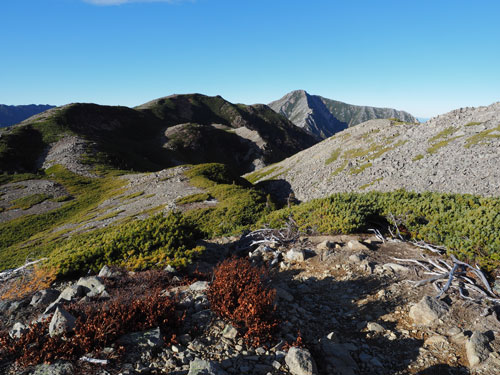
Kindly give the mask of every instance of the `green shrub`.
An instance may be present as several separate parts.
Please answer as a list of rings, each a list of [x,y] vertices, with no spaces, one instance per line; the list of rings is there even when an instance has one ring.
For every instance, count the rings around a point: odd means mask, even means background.
[[[375,224],[374,222],[383,223],[386,216],[392,214],[401,218],[411,238],[417,240],[423,240],[436,245],[443,245],[462,258],[478,261],[484,268],[491,269],[500,265],[500,198],[483,198],[470,195],[431,193],[414,193],[403,191],[385,193],[376,192],[364,193],[351,193],[335,194],[327,198],[314,200],[294,207],[273,212],[260,220],[258,226],[268,222],[272,227],[281,227],[291,213],[302,231],[311,230],[321,233],[350,233],[363,231]]]
[[[83,235],[76,236],[54,250],[49,256],[49,265],[57,268],[59,276],[76,275],[84,274],[89,270],[96,273],[103,265],[114,265],[125,266],[132,269],[142,269],[169,264],[176,266],[184,266],[203,250],[201,247],[196,247],[196,240],[201,238],[201,234],[190,221],[178,213],[171,213],[166,216],[159,215],[143,220],[139,220]]]
[[[266,194],[255,188],[247,181],[232,174],[228,168],[221,164],[202,164],[192,168],[186,173],[193,185],[206,189],[208,194],[219,202],[214,207],[197,209],[186,212],[185,216],[194,221],[203,233],[209,237],[239,233],[253,224],[263,215],[272,211],[276,207],[269,200]]]

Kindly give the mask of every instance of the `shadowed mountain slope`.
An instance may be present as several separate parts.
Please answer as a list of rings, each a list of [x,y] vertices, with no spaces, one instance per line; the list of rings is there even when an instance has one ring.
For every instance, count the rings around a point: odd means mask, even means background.
[[[188,163],[224,162],[240,174],[283,159],[314,144],[316,139],[264,105],[250,106],[232,104],[219,97],[209,97],[197,94],[189,95],[178,95],[156,100],[135,108],[78,103],[56,108],[30,118],[14,127],[3,130],[0,139],[0,170],[6,172],[19,172],[34,171],[48,164],[47,155],[54,155],[53,148],[57,147],[71,153],[74,148],[67,145],[67,137],[71,137],[72,142],[79,145],[77,160],[91,166],[100,165],[121,169],[141,171],[153,171],[176,165]]]

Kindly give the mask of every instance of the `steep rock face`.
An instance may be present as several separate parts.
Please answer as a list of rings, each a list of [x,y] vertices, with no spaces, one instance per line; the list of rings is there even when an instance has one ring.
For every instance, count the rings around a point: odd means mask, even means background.
[[[406,123],[388,120],[372,120],[345,130],[324,141],[277,164],[259,171],[256,181],[279,179],[286,182],[299,200],[308,200],[327,196],[336,192],[367,191],[392,191],[398,189],[421,192],[426,191],[457,193],[467,193],[486,196],[498,195],[500,188],[500,171],[497,167],[500,163],[500,101],[487,107],[469,108],[462,108],[434,118],[423,124]]]
[[[32,116],[45,111],[54,107],[50,105],[11,105],[4,105],[0,104],[0,127],[4,127],[16,124]]]
[[[285,116],[296,125],[308,131],[321,139],[327,138],[347,128],[372,119],[378,119],[395,118],[407,122],[415,122],[416,120],[413,116],[406,112],[388,108],[379,108],[373,107],[352,105],[310,94],[303,90],[297,90],[287,94],[282,98],[269,104],[272,109]]]

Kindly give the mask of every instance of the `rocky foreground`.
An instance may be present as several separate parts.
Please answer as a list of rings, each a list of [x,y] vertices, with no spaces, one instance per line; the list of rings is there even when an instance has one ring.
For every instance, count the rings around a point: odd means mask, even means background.
[[[271,264],[272,287],[276,289],[277,316],[281,322],[273,340],[256,347],[249,346],[233,326],[219,318],[211,311],[207,296],[210,280],[185,279],[169,266],[162,274],[175,282],[164,291],[164,295],[177,296],[185,318],[173,341],[164,342],[165,333],[156,328],[125,334],[104,350],[108,356],[96,358],[95,353],[88,353],[74,363],[61,361],[24,368],[5,359],[0,359],[0,372],[6,374],[163,374],[298,374],[498,374],[500,370],[500,322],[497,317],[498,307],[491,302],[466,300],[453,293],[446,293],[439,300],[432,286],[415,287],[413,282],[428,278],[416,263],[400,264],[393,259],[421,258],[422,250],[410,244],[398,242],[383,242],[367,236],[328,236],[301,238],[284,246],[250,248],[250,259],[257,264]],[[75,317],[70,314],[71,306],[104,303],[116,292],[113,280],[123,276],[123,272],[104,267],[98,276],[89,276],[70,282],[62,282],[21,300],[4,300],[0,302],[1,328],[10,330],[11,337],[23,337],[30,321],[48,319],[50,336],[56,336],[72,330],[75,325]],[[247,253],[244,240],[225,238],[209,244],[207,252],[191,270],[197,269],[194,275],[208,274],[216,262],[235,253]],[[437,261],[435,254],[429,257]]]

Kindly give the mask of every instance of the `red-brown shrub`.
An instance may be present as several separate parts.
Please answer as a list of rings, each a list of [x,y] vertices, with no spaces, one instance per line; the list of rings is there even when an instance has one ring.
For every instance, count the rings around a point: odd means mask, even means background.
[[[272,341],[272,332],[277,327],[278,323],[275,317],[275,309],[274,300],[276,291],[267,285],[268,277],[265,268],[254,267],[247,259],[230,258],[224,261],[218,265],[214,271],[214,279],[207,294],[213,311],[221,317],[228,320],[235,326],[245,332],[244,337],[247,342],[254,345],[259,345],[264,341]]]
[[[45,362],[51,363],[57,360],[66,360],[75,361],[87,353],[92,353],[96,356],[110,358],[102,353],[103,349],[116,341],[123,334],[159,327],[167,343],[175,338],[176,333],[182,322],[182,318],[177,315],[175,310],[177,305],[174,299],[162,295],[161,288],[147,291],[143,290],[141,294],[130,294],[131,289],[137,291],[138,283],[147,281],[141,285],[156,283],[152,273],[143,276],[137,275],[124,281],[128,287],[121,290],[115,284],[111,299],[103,302],[94,301],[83,304],[74,304],[67,307],[68,311],[77,318],[75,331],[63,336],[50,337],[48,333],[49,321],[30,325],[28,332],[17,339],[11,339],[6,332],[0,333],[0,358],[7,360],[15,360],[19,365],[26,366]],[[119,349],[113,356],[119,354],[123,350]]]

